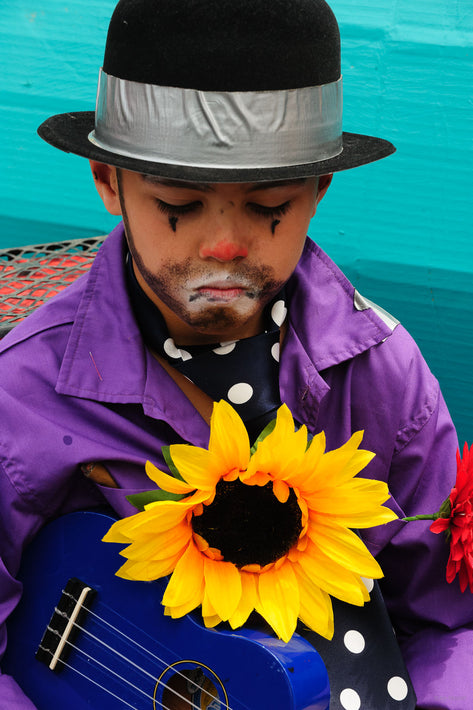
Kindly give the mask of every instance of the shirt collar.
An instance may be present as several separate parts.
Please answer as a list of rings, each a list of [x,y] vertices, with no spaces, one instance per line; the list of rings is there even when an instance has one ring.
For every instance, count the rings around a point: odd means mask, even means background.
[[[385,340],[398,322],[383,315],[379,316],[377,307],[361,297],[345,276],[329,257],[311,240],[307,239],[302,257],[286,288],[290,302],[288,330],[281,355],[280,374],[281,399],[285,402],[298,420],[306,423],[310,431],[315,432],[320,404],[331,388],[324,379],[324,371],[356,356]]]
[[[360,298],[354,287],[332,260],[311,240],[307,239],[302,257],[294,274],[289,281],[287,287],[288,296],[291,304],[290,319],[294,329],[298,334],[302,346],[318,371],[322,371],[356,356],[386,339],[392,332],[395,321],[391,323],[381,318],[373,308],[360,309]]]

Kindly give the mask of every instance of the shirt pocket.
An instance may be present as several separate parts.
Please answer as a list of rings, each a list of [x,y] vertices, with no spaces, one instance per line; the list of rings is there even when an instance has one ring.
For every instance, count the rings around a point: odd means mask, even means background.
[[[96,483],[95,484],[100,491],[105,499],[120,518],[127,517],[140,511],[127,500],[127,496],[140,493],[148,489],[138,488],[113,488]]]

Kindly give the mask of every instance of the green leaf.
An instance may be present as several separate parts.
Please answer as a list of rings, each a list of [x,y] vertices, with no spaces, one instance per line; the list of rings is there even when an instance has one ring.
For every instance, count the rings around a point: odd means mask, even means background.
[[[315,436],[310,433],[312,432],[307,431],[307,438],[306,453],[312,443],[314,437]]]
[[[185,482],[184,479],[177,468],[172,459],[170,452],[170,446],[163,446],[162,449],[163,455],[171,474],[177,479]]]
[[[259,443],[265,439],[274,429],[276,424],[276,419],[274,419],[266,425],[266,426],[255,441],[250,450],[251,455],[254,454]]]
[[[177,494],[169,492],[156,488],[156,489],[126,496],[127,500],[140,511],[144,510],[146,505],[152,502],[169,500],[174,501],[179,501],[186,497],[187,494]]]
[[[442,504],[438,512],[438,517],[443,518],[449,518],[451,514],[451,504],[449,496]]]

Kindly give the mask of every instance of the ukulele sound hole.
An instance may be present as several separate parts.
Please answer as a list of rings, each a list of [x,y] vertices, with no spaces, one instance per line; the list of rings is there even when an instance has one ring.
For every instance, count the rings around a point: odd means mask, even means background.
[[[223,684],[215,673],[208,666],[190,661],[181,661],[170,665],[158,680],[155,692],[155,709],[165,708],[171,710],[187,710],[191,708],[201,710],[229,710],[228,699]]]

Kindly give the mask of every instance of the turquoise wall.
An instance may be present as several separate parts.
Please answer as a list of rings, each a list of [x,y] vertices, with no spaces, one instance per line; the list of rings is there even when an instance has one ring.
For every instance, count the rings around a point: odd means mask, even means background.
[[[339,20],[343,39],[344,125],[346,130],[384,136],[395,143],[399,152],[382,162],[337,175],[312,225],[311,235],[341,266],[360,290],[399,317],[418,341],[443,390],[458,427],[460,440],[473,440],[473,417],[470,404],[473,393],[473,241],[472,237],[473,181],[473,3],[469,0],[332,0],[331,4]],[[115,0],[11,0],[0,3],[0,63],[3,68],[0,95],[0,123],[3,156],[0,173],[0,247],[101,234],[109,231],[117,221],[105,213],[90,180],[88,164],[83,159],[54,150],[34,135],[38,124],[53,113],[93,108],[98,70],[101,63],[108,19]]]
[[[473,88],[473,2],[467,0],[334,0],[330,2],[339,20],[343,42],[342,66],[344,77],[344,128],[350,131],[371,133],[389,138],[397,147],[397,154],[383,161],[337,175],[310,233],[331,255],[363,293],[396,315],[413,334],[438,379],[455,420],[461,442],[473,440]]]

